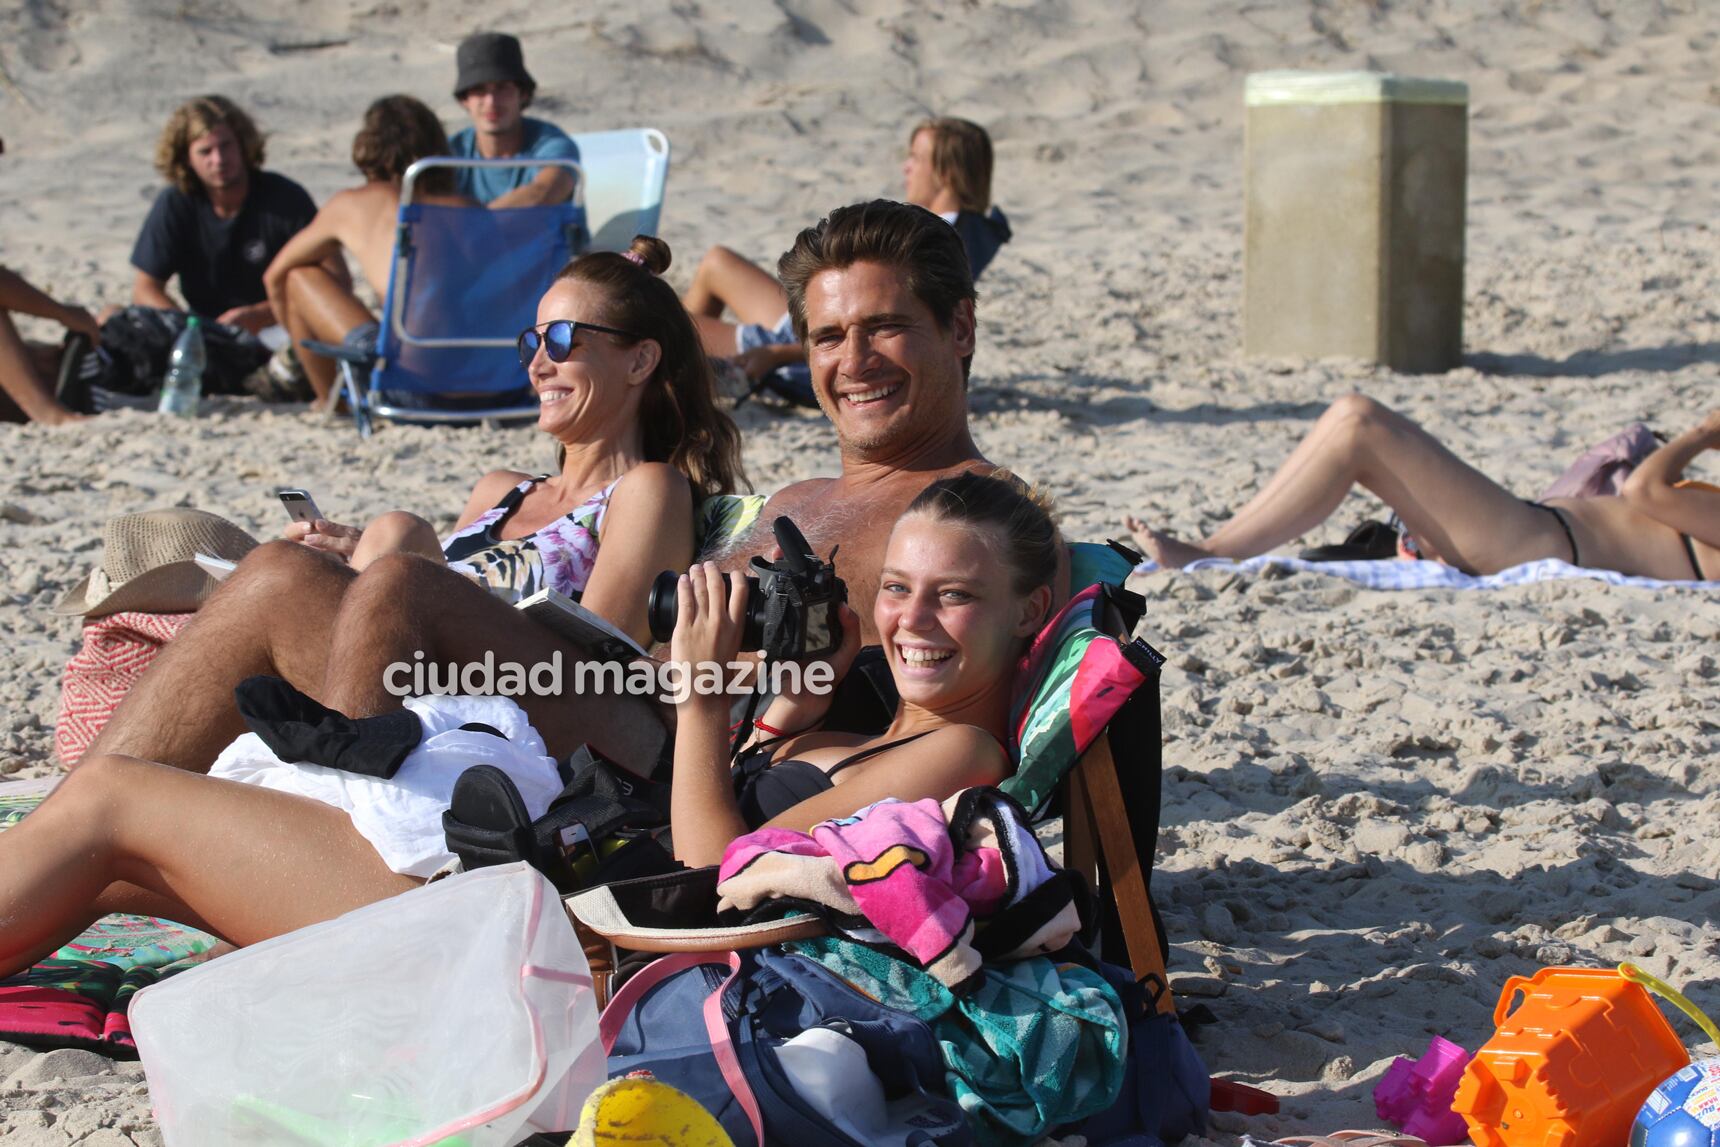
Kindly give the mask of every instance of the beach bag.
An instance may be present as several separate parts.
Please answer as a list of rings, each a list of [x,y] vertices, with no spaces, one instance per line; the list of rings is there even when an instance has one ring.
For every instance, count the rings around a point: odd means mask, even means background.
[[[1127,968],[1102,962],[1097,969],[1117,993],[1127,1018],[1128,1039],[1122,1086],[1115,1103],[1101,1113],[1059,1129],[1059,1136],[1080,1133],[1091,1147],[1152,1147],[1205,1133],[1211,1101],[1211,1081],[1206,1068],[1176,1015],[1160,1011]]]
[[[1661,440],[1645,425],[1639,422],[1633,424],[1589,449],[1540,495],[1540,499],[1596,497],[1620,494],[1631,472],[1659,447]]]
[[[953,1147],[973,1141],[960,1107],[940,1093],[942,1070],[937,1043],[925,1022],[869,999],[810,959],[771,948],[740,951],[685,953],[662,957],[629,979],[605,1008],[600,1026],[611,1078],[642,1069],[691,1096],[717,1117],[737,1145],[792,1144],[796,1147],[871,1147],[876,1144],[901,1144],[905,1147]],[[802,1093],[792,1079],[822,1081]]]
[[[238,951],[137,993],[129,1018],[164,1139],[175,1147],[301,1147],[305,1143],[424,1144],[455,1140],[465,1147],[508,1147],[535,1131],[562,1131],[575,1126],[583,1099],[605,1079],[591,982],[579,942],[553,889],[539,873],[520,863],[458,875]]]
[[[104,354],[85,360],[100,362],[100,376],[86,380],[90,385],[127,395],[154,395],[160,388],[174,343],[185,328],[188,316],[182,312],[133,305],[116,310],[102,325],[100,347]],[[243,394],[242,380],[269,360],[271,352],[255,335],[237,326],[200,319],[207,361],[202,379],[202,394]]]
[[[81,649],[69,659],[62,673],[60,707],[55,726],[55,747],[63,768],[74,769],[123,699],[162,649],[191,619],[192,613],[156,613],[128,610],[85,621]]]
[[[793,942],[788,949],[813,960],[867,997],[925,1021],[934,1035],[943,1061],[944,1087],[964,1111],[976,1143],[986,1147],[1027,1147],[1058,1126],[1105,1112],[1115,1104],[1123,1086],[1127,1041],[1126,1018],[1116,992],[1097,971],[1044,957],[985,964],[981,982],[973,992],[958,996],[917,966],[854,941],[827,937]]]

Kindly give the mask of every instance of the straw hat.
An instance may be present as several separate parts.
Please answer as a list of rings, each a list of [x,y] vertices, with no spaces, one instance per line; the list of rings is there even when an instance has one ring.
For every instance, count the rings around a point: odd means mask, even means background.
[[[193,562],[199,553],[236,562],[259,544],[249,534],[219,516],[194,509],[177,508],[123,515],[110,519],[103,527],[103,551],[99,565],[55,606],[55,613],[98,617],[129,610],[163,613],[194,612],[216,588],[217,581]]]

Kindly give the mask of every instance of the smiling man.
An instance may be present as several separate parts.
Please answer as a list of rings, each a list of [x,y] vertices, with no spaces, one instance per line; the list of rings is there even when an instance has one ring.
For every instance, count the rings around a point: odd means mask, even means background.
[[[840,476],[797,483],[773,495],[760,518],[765,530],[778,514],[791,515],[820,555],[841,542],[838,564],[869,645],[877,640],[871,616],[885,544],[892,526],[905,508],[934,479],[968,470],[993,470],[972,439],[967,422],[967,379],[975,346],[975,292],[961,238],[939,215],[917,206],[880,200],[839,208],[814,227],[803,230],[779,264],[793,326],[806,350],[815,397],[836,430],[841,460]],[[763,536],[736,546],[736,557],[766,548]]]
[[[136,272],[131,299],[135,305],[178,311],[180,307],[167,292],[168,281],[176,277],[188,310],[202,317],[240,326],[254,333],[277,322],[264,290],[263,273],[273,258],[317,213],[313,199],[300,185],[277,173],[263,170],[264,140],[251,118],[223,95],[206,95],[188,101],[173,113],[157,144],[156,166],[169,185],[158,194],[136,241],[131,261]]]
[[[460,42],[457,52],[458,73],[454,95],[472,119],[472,125],[456,133],[450,141],[451,154],[464,158],[507,159],[516,157],[579,160],[578,147],[562,130],[549,122],[522,115],[535,96],[536,83],[524,65],[520,40],[503,33],[477,33]],[[564,167],[466,168],[459,171],[459,192],[493,208],[519,207],[566,202],[574,192],[575,179]]]

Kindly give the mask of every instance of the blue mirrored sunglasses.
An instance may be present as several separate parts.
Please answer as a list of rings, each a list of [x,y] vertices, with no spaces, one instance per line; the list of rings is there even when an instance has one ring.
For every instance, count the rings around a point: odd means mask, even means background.
[[[558,363],[566,362],[578,333],[583,330],[604,333],[630,339],[638,338],[630,332],[596,324],[569,320],[555,320],[537,327],[528,328],[519,335],[517,342],[519,358],[523,366],[529,367],[541,345],[551,362]]]

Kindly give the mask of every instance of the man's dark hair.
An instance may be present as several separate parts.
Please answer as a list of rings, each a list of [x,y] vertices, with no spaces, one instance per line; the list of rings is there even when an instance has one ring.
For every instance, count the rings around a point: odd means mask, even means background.
[[[423,158],[448,155],[451,149],[439,118],[424,104],[411,96],[394,95],[376,100],[366,111],[361,128],[352,141],[352,161],[368,181],[380,182],[399,181],[413,163]],[[417,180],[417,186],[428,194],[453,194],[455,182],[452,168],[433,168]]]
[[[838,208],[817,224],[800,232],[791,248],[779,260],[778,273],[785,290],[796,336],[804,343],[808,335],[804,296],[810,279],[824,271],[844,269],[858,262],[873,262],[895,268],[905,276],[911,293],[929,310],[940,329],[948,329],[961,302],[977,299],[966,251],[957,231],[937,214],[916,206],[882,199]],[[971,366],[971,355],[963,358],[964,379]]]

